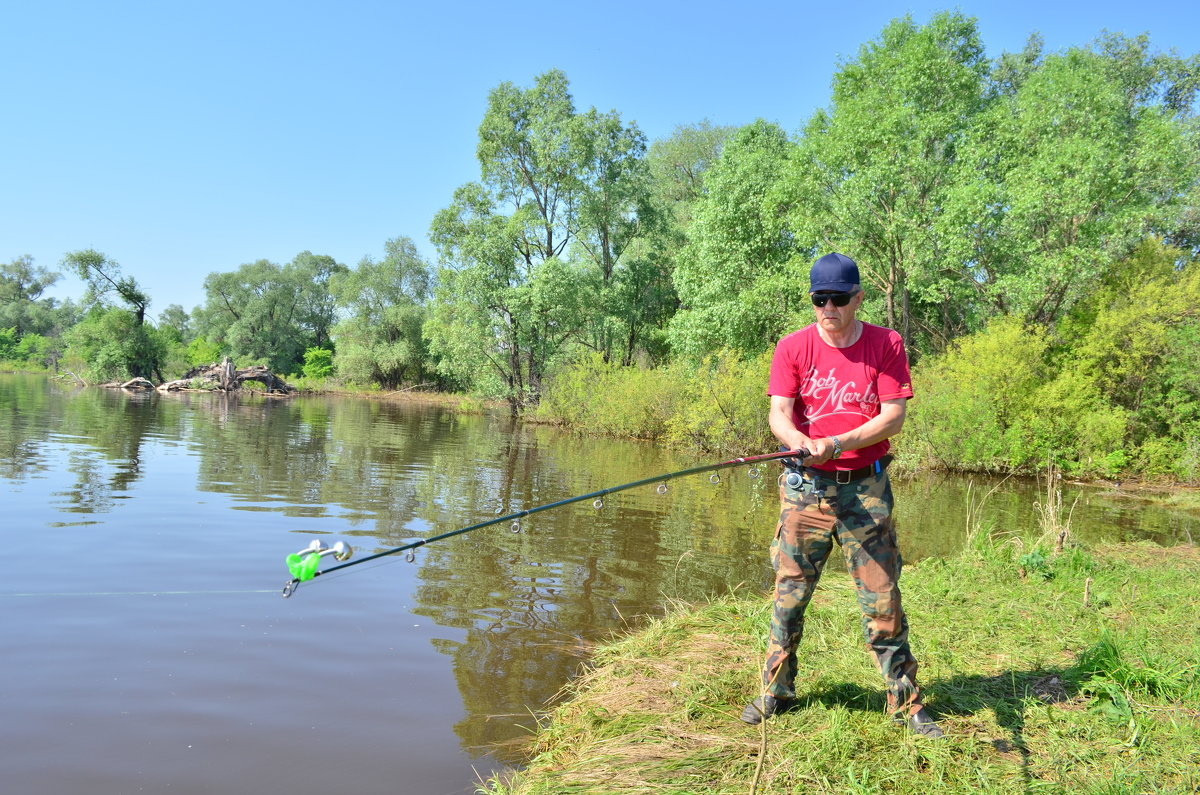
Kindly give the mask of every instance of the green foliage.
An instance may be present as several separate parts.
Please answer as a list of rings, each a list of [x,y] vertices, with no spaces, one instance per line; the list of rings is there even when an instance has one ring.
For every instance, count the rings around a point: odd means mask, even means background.
[[[54,368],[62,354],[62,344],[59,337],[47,337],[34,333],[24,334],[16,345],[14,358],[36,367]]]
[[[326,348],[313,347],[306,350],[304,357],[304,364],[302,370],[304,377],[311,379],[325,379],[334,373],[333,352]]]
[[[965,275],[996,312],[1016,314],[1038,324],[1049,325],[1085,297],[1112,264],[1128,257],[1150,229],[1162,236],[1176,231],[1188,188],[1195,185],[1198,175],[1194,141],[1172,107],[1145,101],[1169,68],[1170,59],[1151,58],[1145,50],[1110,37],[1094,48],[1077,48],[1045,57],[1033,53],[1016,83],[1001,85],[984,111],[976,116],[963,143],[942,223],[955,231],[945,239],[948,254],[973,266]]]
[[[141,377],[163,381],[161,369],[167,354],[168,342],[155,328],[140,322],[134,312],[116,308],[95,308],[65,334],[68,347],[68,357],[77,361],[88,378],[93,381],[126,380],[133,377]]]
[[[406,381],[417,383],[422,382],[430,359],[422,333],[431,275],[429,266],[420,256],[410,238],[395,238],[385,244],[386,257],[378,263],[366,256],[354,270],[342,274],[331,283],[334,293],[346,316],[332,331],[337,343],[334,363],[340,376],[360,384],[377,384],[392,391]]]
[[[890,22],[877,39],[860,47],[857,58],[843,65],[835,75],[831,108],[819,111],[807,125],[796,155],[781,166],[785,172],[776,199],[797,241],[795,268],[803,276],[814,255],[837,249],[857,259],[868,294],[867,309],[889,327],[897,329],[915,351],[940,350],[955,336],[980,326],[971,304],[975,289],[971,273],[959,265],[970,260],[945,257],[948,239],[970,234],[969,230],[945,228],[940,222],[956,185],[951,175],[960,159],[960,148],[971,122],[983,108],[987,63],[975,20],[957,12],[940,12],[922,27],[907,17]]]
[[[682,307],[670,322],[669,337],[673,351],[694,361],[725,346],[752,356],[772,347],[791,314],[803,304],[807,292],[796,271],[785,267],[793,249],[792,239],[776,207],[768,201],[794,148],[778,125],[759,120],[740,129],[724,143],[720,156],[704,174],[705,194],[694,204],[695,221],[673,277]]]
[[[452,204],[435,216],[430,235],[440,253],[442,265],[425,334],[444,374],[477,389],[486,385],[497,390],[515,408],[538,401],[545,380],[557,364],[569,358],[571,344],[582,336],[611,358],[619,339],[626,340],[620,358],[631,362],[641,326],[656,319],[661,300],[641,304],[645,284],[662,280],[646,262],[628,278],[621,276],[625,251],[650,217],[644,199],[648,189],[642,157],[645,145],[636,125],[623,125],[616,113],[576,112],[564,73],[553,70],[538,76],[533,86],[525,90],[506,82],[492,90],[479,132],[480,181],[457,188]]]
[[[69,302],[62,306],[54,298],[41,298],[43,292],[57,282],[60,275],[35,266],[31,257],[22,256],[6,264],[0,264],[0,328],[13,328],[18,338],[31,334],[53,335],[75,322],[75,306]]]
[[[724,351],[717,355],[707,357],[696,367],[687,367],[681,384],[686,396],[668,423],[668,439],[676,443],[707,450],[733,453],[772,449],[776,444],[767,427],[767,398],[765,392],[772,356],[771,352],[762,353],[755,357],[745,358],[733,351]]]
[[[0,361],[16,358],[18,337],[15,327],[11,328],[0,328]]]
[[[605,362],[601,354],[595,353],[568,367],[562,368],[550,382],[537,409],[531,416],[535,419],[565,425],[578,430],[631,438],[660,439],[666,432],[667,424],[680,402],[686,400],[674,368],[624,367],[615,362]]]
[[[185,348],[185,358],[189,368],[205,366],[219,362],[222,357],[222,352],[220,347],[203,336],[194,338]]]
[[[118,299],[129,306],[138,325],[145,323],[145,315],[151,299],[132,277],[122,275],[119,264],[102,253],[91,249],[67,253],[62,264],[72,269],[87,286],[84,301],[85,306],[109,306],[108,296],[115,294]]]
[[[169,335],[173,342],[181,344],[187,344],[195,337],[189,315],[179,304],[171,304],[158,316],[158,328]]]
[[[765,385],[770,364],[770,353],[747,360],[728,350],[694,365],[684,362],[654,369],[619,366],[597,354],[562,369],[550,383],[538,408],[531,416],[537,420],[562,424],[580,431],[635,438],[660,439],[669,443],[709,451],[736,453],[765,449],[773,443],[766,425]]]
[[[1017,562],[1020,568],[1028,574],[1038,576],[1044,579],[1050,579],[1053,575],[1053,570],[1047,557],[1041,548],[1036,548],[1018,557]]]
[[[1025,449],[1024,423],[1039,387],[1049,376],[1044,359],[1049,340],[1043,335],[1030,333],[1018,320],[1000,318],[984,331],[962,338],[942,356],[924,359],[913,370],[915,399],[911,404],[904,431],[906,444],[919,446],[928,462],[945,467],[984,471],[1001,470],[1040,460],[1033,452]]]
[[[1200,327],[1195,308],[1200,305],[1200,270],[1194,262],[1181,266],[1183,253],[1149,240],[1131,258],[1112,264],[1095,295],[1077,304],[1061,326],[1058,339],[1014,318],[994,320],[984,331],[960,339],[945,354],[924,359],[913,371],[916,393],[906,425],[906,437],[928,464],[950,468],[1033,472],[1047,460],[1075,475],[1113,477],[1132,470],[1145,476],[1194,480],[1200,443],[1200,382],[1194,362],[1200,361]]]
[[[705,175],[719,156],[724,144],[736,131],[735,127],[715,126],[705,120],[697,124],[677,126],[670,137],[653,142],[648,150],[646,159],[650,175],[653,198],[675,221],[673,227],[682,235],[686,235],[693,218],[694,205],[706,194]]]
[[[262,361],[276,372],[293,372],[302,364],[304,351],[310,347],[328,344],[335,314],[335,305],[329,282],[347,269],[327,256],[319,256],[304,251],[283,267],[263,259],[243,265],[235,272],[209,274],[205,281],[206,305],[196,310],[194,319],[197,333],[218,346],[240,362]]]

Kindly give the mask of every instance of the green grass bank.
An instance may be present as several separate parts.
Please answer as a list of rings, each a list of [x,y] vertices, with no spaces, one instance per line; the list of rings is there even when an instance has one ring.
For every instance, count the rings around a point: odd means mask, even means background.
[[[852,582],[831,563],[809,610],[802,652],[799,707],[756,728],[737,720],[743,703],[756,695],[771,602],[762,594],[733,594],[704,605],[678,605],[668,616],[599,649],[588,669],[566,688],[564,700],[542,721],[527,768],[483,783],[479,791],[499,795],[544,795],[566,793],[1132,793],[1193,793],[1200,787],[1200,641],[1193,616],[1200,601],[1200,552],[1195,547],[1161,548],[1141,544],[1048,552],[1025,541],[976,539],[954,560],[929,559],[904,570],[904,598],[927,705],[948,734],[938,741],[915,737],[886,720],[880,677],[863,646]]]

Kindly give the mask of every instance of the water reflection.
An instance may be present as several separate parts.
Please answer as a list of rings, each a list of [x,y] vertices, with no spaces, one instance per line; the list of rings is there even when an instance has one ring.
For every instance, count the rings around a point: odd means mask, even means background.
[[[247,560],[205,570],[212,588],[244,588],[274,564],[319,532],[348,538],[365,554],[512,512],[698,463],[694,458],[643,444],[576,438],[545,427],[515,425],[504,416],[460,416],[439,407],[326,397],[279,400],[255,396],[129,394],[99,389],[69,391],[44,378],[0,376],[0,470],[9,509],[56,544],[62,561],[41,573],[37,587],[68,591],[88,560],[73,569],[70,553],[91,543],[95,523],[120,524],[121,540],[106,561],[130,585],[237,545]],[[471,756],[514,763],[521,757],[506,744],[525,737],[533,717],[574,673],[589,643],[658,613],[668,597],[694,601],[741,587],[762,592],[771,580],[765,552],[776,520],[775,466],[756,479],[743,469],[672,481],[665,496],[649,486],[607,497],[601,510],[583,502],[525,518],[516,534],[504,524],[423,547],[414,566],[352,570],[280,606],[280,621],[327,609],[344,620],[324,622],[304,661],[293,647],[278,655],[270,623],[256,640],[246,637],[246,618],[263,609],[249,597],[236,597],[227,612],[188,615],[187,632],[205,635],[209,647],[240,650],[226,665],[212,664],[179,709],[203,711],[211,692],[244,691],[250,657],[271,661],[260,675],[279,691],[244,693],[233,714],[232,747],[252,749],[262,740],[250,716],[286,709],[316,668],[322,676],[406,677],[405,721],[365,699],[357,709],[350,700],[326,704],[331,715],[367,735],[396,738],[373,762],[384,781],[398,744],[402,747],[433,731],[424,713],[444,722]],[[997,486],[979,507],[982,524],[999,533],[1036,526],[1037,483],[927,476],[896,482],[898,523],[906,560],[953,553],[963,543],[966,507]],[[1075,535],[1088,542],[1147,538],[1163,544],[1187,542],[1198,533],[1195,516],[1134,500],[1118,491],[1062,484]],[[158,654],[146,628],[115,618],[102,626],[113,652],[144,662]],[[44,637],[38,653],[69,662],[78,653],[76,632]],[[287,791],[277,772],[280,760],[264,752],[262,760],[231,763],[262,767],[256,791]],[[450,748],[407,763],[462,767],[462,787],[474,778]],[[28,730],[71,741],[74,722],[50,717]],[[79,704],[54,706],[54,689],[27,694],[40,711],[79,710]],[[435,700],[441,676],[452,677],[462,709]],[[389,635],[411,625],[423,617],[440,629],[434,634]],[[87,568],[97,590],[116,590],[104,566]],[[50,625],[59,617],[48,604],[19,620]],[[387,655],[394,649],[410,662],[398,673]],[[390,637],[386,654],[369,645],[373,635]],[[206,770],[230,763],[216,752]]]

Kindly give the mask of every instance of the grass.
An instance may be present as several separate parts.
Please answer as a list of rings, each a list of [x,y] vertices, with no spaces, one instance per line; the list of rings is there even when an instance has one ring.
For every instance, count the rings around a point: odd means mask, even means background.
[[[1191,619],[1200,597],[1200,554],[1195,547],[1163,548],[1134,544],[1086,550],[1068,545],[1061,554],[1047,554],[1036,576],[1021,573],[1020,557],[1039,544],[976,540],[955,560],[927,560],[905,571],[905,596],[926,704],[948,734],[939,742],[911,736],[885,719],[881,680],[861,642],[852,583],[830,567],[810,607],[803,643],[799,708],[768,721],[764,735],[736,719],[742,705],[757,695],[771,602],[762,595],[735,594],[705,605],[681,605],[662,621],[599,649],[590,668],[567,688],[566,699],[544,719],[526,769],[482,783],[480,791],[500,795],[540,795],[552,793],[751,793],[759,771],[758,793],[1041,793],[1195,792],[1200,785],[1200,642]]]

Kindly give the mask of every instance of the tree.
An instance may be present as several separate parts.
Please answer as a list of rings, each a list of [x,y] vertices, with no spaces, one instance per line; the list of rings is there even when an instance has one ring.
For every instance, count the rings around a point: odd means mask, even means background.
[[[537,400],[548,371],[596,313],[594,302],[584,301],[583,290],[612,280],[636,222],[639,169],[636,162],[643,145],[635,127],[623,128],[615,114],[576,113],[565,75],[556,69],[538,76],[533,87],[524,90],[506,82],[491,91],[479,134],[480,181],[459,187],[450,206],[436,214],[430,234],[442,261],[426,335],[444,373],[478,386],[490,378],[514,409]]]
[[[950,309],[964,307],[966,292],[958,264],[947,255],[945,235],[936,224],[946,202],[963,137],[983,103],[984,80],[988,67],[974,19],[945,11],[919,27],[908,17],[891,21],[878,39],[860,47],[857,59],[843,65],[835,75],[831,108],[819,111],[807,125],[797,156],[789,162],[779,202],[798,241],[797,254],[805,260],[822,251],[841,251],[856,259],[872,302],[867,305],[917,349],[941,349],[955,335],[966,331],[963,314]]]
[[[266,260],[245,264],[234,272],[209,274],[204,283],[207,297],[205,307],[197,310],[195,320],[202,336],[237,359],[265,363],[278,373],[295,372],[302,366],[304,351],[310,347],[328,345],[329,331],[335,316],[329,280],[346,269],[330,258],[302,252],[291,263],[282,267]]]
[[[1188,237],[1189,190],[1194,192],[1200,172],[1200,156],[1179,104],[1185,90],[1173,76],[1173,60],[1149,56],[1144,41],[1107,36],[1093,49],[1078,48],[1043,58],[996,94],[996,101],[977,118],[959,151],[954,190],[948,195],[940,225],[952,233],[945,235],[947,257],[962,264],[960,279],[992,313],[1014,314],[1040,326],[1053,324],[1083,298],[1106,272],[1131,255],[1147,234],[1185,243]]]
[[[606,342],[592,345],[603,351],[605,362],[620,349],[620,363],[628,367],[637,355],[644,355],[652,363],[664,362],[669,352],[667,328],[680,303],[674,284],[674,273],[692,230],[696,205],[704,195],[704,174],[719,155],[722,145],[736,131],[735,127],[715,127],[706,120],[698,124],[678,126],[669,138],[656,141],[649,147],[644,160],[645,188],[639,197],[641,222],[636,235],[624,246],[622,263],[607,286],[607,295],[601,302],[607,311],[602,319]]]
[[[336,300],[330,286],[333,279],[348,272],[348,268],[326,255],[315,255],[308,251],[302,251],[284,269],[291,277],[302,286],[299,295],[296,318],[299,325],[311,332],[315,346],[330,346],[330,332],[337,319]]]
[[[386,241],[384,258],[377,262],[365,256],[357,267],[338,276],[331,284],[337,305],[347,316],[332,329],[337,346],[333,362],[340,376],[361,383],[376,383],[385,389],[394,390],[407,380],[417,384],[423,380],[427,356],[422,330],[431,277],[430,267],[420,255],[413,241],[405,236]]]
[[[61,275],[33,265],[33,259],[27,255],[16,258],[8,264],[0,264],[0,328],[12,328],[18,339],[29,334],[54,335],[74,321],[74,304],[60,305],[54,298],[41,298],[44,291],[55,284]]]
[[[723,146],[721,154],[704,175],[704,193],[696,203],[688,243],[674,272],[674,284],[682,306],[671,320],[669,332],[673,352],[695,358],[726,346],[754,355],[774,344],[786,320],[803,299],[804,291],[797,274],[785,268],[794,248],[793,237],[772,202],[781,172],[796,149],[779,125],[759,120],[738,130]]]
[[[18,336],[15,328],[0,328],[0,361],[7,361],[16,357],[18,341]]]
[[[194,337],[190,317],[180,304],[170,304],[158,317],[158,327],[162,330],[170,330],[175,342],[183,344],[189,343]]]
[[[333,352],[326,348],[312,347],[305,352],[302,374],[308,379],[326,379],[334,373]]]
[[[707,119],[696,124],[677,126],[670,137],[653,142],[649,148],[646,159],[651,181],[652,198],[674,222],[672,226],[681,234],[685,233],[694,216],[694,205],[705,195],[704,176],[719,156],[726,141],[738,130],[732,126],[714,126]]]
[[[185,348],[184,358],[190,368],[207,366],[219,362],[222,356],[222,351],[220,347],[201,336],[191,340]]]
[[[168,341],[152,326],[141,321],[136,312],[116,307],[94,306],[81,321],[64,334],[70,355],[82,361],[86,372],[92,380],[100,381],[117,380],[123,381],[134,377],[155,378],[160,382],[164,381],[161,368],[167,354]]]
[[[145,315],[151,299],[132,277],[123,276],[119,264],[114,260],[110,260],[103,254],[91,249],[67,253],[62,264],[74,270],[87,286],[84,301],[84,305],[108,305],[108,296],[113,293],[122,301],[129,305],[134,314],[137,324],[141,325],[145,323]]]
[[[659,247],[655,246],[665,219],[653,204],[644,138],[634,123],[625,126],[614,111],[603,115],[592,109],[578,117],[583,131],[582,171],[583,187],[572,254],[587,266],[582,270],[590,277],[586,288],[594,308],[581,335],[582,343],[601,353],[605,361],[616,358],[628,366],[643,343],[644,329],[660,325],[671,306],[668,267]]]

